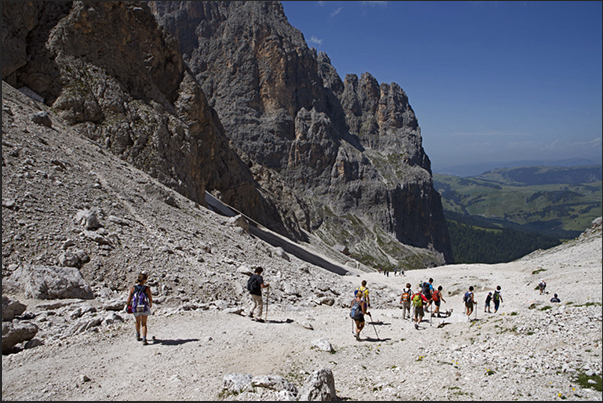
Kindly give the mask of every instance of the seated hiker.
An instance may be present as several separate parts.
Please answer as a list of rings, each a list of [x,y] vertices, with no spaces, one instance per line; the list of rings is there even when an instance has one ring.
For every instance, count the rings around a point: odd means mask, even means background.
[[[551,298],[550,302],[556,303],[560,303],[561,302],[560,299],[559,299],[557,294],[555,293],[553,298]]]

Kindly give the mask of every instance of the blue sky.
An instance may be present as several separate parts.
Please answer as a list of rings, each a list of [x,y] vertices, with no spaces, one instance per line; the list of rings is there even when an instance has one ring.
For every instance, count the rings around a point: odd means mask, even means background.
[[[449,166],[490,163],[510,167],[514,161],[552,161],[579,158],[601,162],[602,144],[602,1],[577,2],[572,1],[534,2],[377,1],[373,2],[353,1],[283,1],[284,10],[290,24],[302,32],[309,46],[326,53],[342,79],[349,73],[359,75],[367,71],[380,82],[399,84],[407,94],[420,124],[424,148],[431,160],[434,172],[445,172]]]

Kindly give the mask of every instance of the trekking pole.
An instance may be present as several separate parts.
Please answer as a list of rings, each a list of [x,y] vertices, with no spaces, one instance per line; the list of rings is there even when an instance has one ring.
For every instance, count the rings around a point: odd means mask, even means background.
[[[266,304],[265,321],[267,322],[268,307],[269,303],[269,287],[267,287],[266,298]]]
[[[379,339],[379,337],[375,326],[374,321],[372,317],[373,316],[369,314],[370,319],[371,317],[371,322],[375,331],[378,341]]]
[[[430,321],[430,328],[432,325],[432,319],[433,311],[433,307],[434,306],[430,305],[430,310],[429,315],[430,313],[430,318],[429,323]]]

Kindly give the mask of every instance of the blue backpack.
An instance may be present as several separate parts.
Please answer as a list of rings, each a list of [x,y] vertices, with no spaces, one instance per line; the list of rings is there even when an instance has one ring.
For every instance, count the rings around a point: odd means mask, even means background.
[[[362,312],[360,305],[361,304],[357,301],[355,301],[351,309],[350,316],[351,318],[355,320],[359,320],[361,318]]]
[[[146,292],[146,286],[139,285],[135,285],[134,295],[132,301],[132,308],[133,312],[143,312],[147,309],[149,305],[148,298]]]

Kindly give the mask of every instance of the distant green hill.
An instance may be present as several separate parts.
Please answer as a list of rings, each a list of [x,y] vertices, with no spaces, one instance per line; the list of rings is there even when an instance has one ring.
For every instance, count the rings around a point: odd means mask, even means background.
[[[502,249],[515,248],[511,245],[519,245],[514,240],[522,239],[523,245],[530,244],[537,249],[549,244],[553,246],[554,240],[575,238],[588,227],[594,219],[602,215],[602,165],[577,167],[528,167],[492,170],[474,177],[464,178],[454,176],[434,174],[434,186],[441,195],[449,230],[456,262],[469,258],[472,262],[495,263],[487,260],[496,255],[496,259],[517,259],[515,251],[500,254],[494,253],[494,246],[490,245],[490,257],[482,256],[475,250],[487,251],[489,242],[495,242],[500,249],[503,237],[509,244]],[[517,251],[525,255],[535,249],[525,251],[523,247],[517,246]],[[515,232],[499,232],[496,239],[493,230],[514,230]],[[457,249],[470,238],[475,246],[467,245]],[[473,235],[468,234],[473,231],[478,231]],[[530,234],[530,239],[524,238]],[[458,237],[468,238],[463,240]]]

